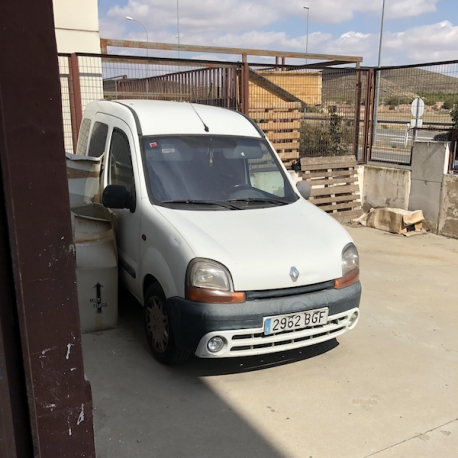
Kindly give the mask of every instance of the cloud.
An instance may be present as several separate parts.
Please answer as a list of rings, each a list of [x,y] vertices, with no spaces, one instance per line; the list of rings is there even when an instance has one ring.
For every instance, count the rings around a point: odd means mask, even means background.
[[[310,19],[316,23],[333,24],[342,23],[353,18],[355,13],[367,13],[380,16],[382,5],[381,0],[275,0],[201,0],[197,2],[193,0],[179,0],[179,14],[180,32],[191,36],[210,33],[216,34],[250,30],[254,28],[258,30],[290,17],[307,17],[303,6],[309,6]],[[125,6],[114,6],[107,12],[107,18],[113,21],[124,21],[126,16],[130,16],[142,22],[152,34],[155,30],[172,29],[176,32],[177,24],[177,3],[171,1],[165,2],[161,0],[129,0]],[[435,11],[438,0],[398,0],[394,2],[386,2],[386,18],[400,18],[413,17]]]
[[[383,0],[282,0],[259,0],[255,1],[239,0],[179,0],[180,43],[210,46],[284,50],[304,52],[306,45],[305,29],[297,35],[280,21],[290,21],[305,20],[304,4],[310,7],[310,21],[319,29],[320,23],[335,24],[350,20],[356,13],[380,17]],[[113,6],[100,21],[101,37],[137,40],[142,41],[146,39],[144,31],[140,24],[129,23],[124,16],[132,16],[147,27],[149,42],[177,43],[177,5],[176,1],[150,0],[127,0],[125,6]],[[382,56],[382,65],[456,59],[456,44],[458,40],[458,28],[447,20],[439,23],[412,28],[399,33],[390,33],[385,26]],[[336,37],[328,33],[313,32],[309,34],[308,51],[321,54],[364,56],[363,65],[377,65],[379,30],[369,33],[358,32],[357,24],[353,23],[352,28]],[[439,0],[398,0],[386,2],[385,18],[408,18],[435,11]],[[275,25],[279,21],[284,31],[275,30]],[[192,56],[189,52],[183,55],[187,57]],[[226,56],[229,61],[235,58]]]
[[[197,2],[190,0],[180,0],[179,5],[179,20],[180,28],[190,34],[244,30],[253,28],[253,24],[257,28],[265,27],[279,19],[278,8],[266,7],[265,3],[271,3],[265,0],[260,2],[249,2],[241,0],[201,0]],[[148,29],[163,29],[168,28],[176,30],[177,26],[177,11],[175,2],[165,2],[161,0],[129,0],[126,6],[115,6],[108,11],[107,16],[113,20],[122,20],[126,16],[130,16],[142,22]]]
[[[358,32],[350,31],[341,35],[339,38],[323,43],[321,47],[321,52],[328,54],[344,55],[363,56],[365,60],[370,57],[373,57],[374,53],[378,53],[378,43],[377,45],[378,35],[370,34],[363,34]]]
[[[404,18],[411,17],[415,17],[425,13],[431,13],[436,11],[436,5],[439,0],[406,0],[402,1],[397,1],[391,2],[386,4],[386,15],[388,19]]]
[[[405,53],[409,62],[427,62],[456,59],[456,45],[458,42],[458,26],[454,26],[448,21],[444,21],[437,23],[413,28],[406,31],[392,34],[387,34],[383,46],[388,51]]]

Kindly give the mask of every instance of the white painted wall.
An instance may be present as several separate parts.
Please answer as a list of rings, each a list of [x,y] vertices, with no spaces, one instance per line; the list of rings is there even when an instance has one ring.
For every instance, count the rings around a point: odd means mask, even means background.
[[[55,28],[58,51],[60,53],[84,52],[95,53],[100,53],[100,40],[99,31],[98,8],[97,0],[53,0]]]

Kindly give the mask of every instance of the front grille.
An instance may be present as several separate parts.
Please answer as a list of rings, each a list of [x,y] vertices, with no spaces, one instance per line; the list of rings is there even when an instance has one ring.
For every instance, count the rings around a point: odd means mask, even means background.
[[[338,337],[355,327],[359,318],[359,309],[356,307],[328,317],[328,320],[326,324],[295,330],[287,330],[279,333],[268,335],[264,335],[262,327],[247,329],[239,329],[220,331],[212,331],[204,335],[201,339],[195,353],[197,356],[205,358],[218,358],[260,355],[296,349],[321,343]],[[227,343],[221,351],[216,353],[210,353],[207,347],[208,340],[216,336],[222,337]]]
[[[290,296],[299,295],[330,289],[334,289],[334,281],[333,280],[310,285],[296,287],[279,289],[256,291],[246,291],[246,300],[251,301],[261,299],[267,299]]]
[[[284,331],[280,333],[269,335],[265,335],[262,333],[256,333],[248,334],[244,333],[233,335],[230,344],[231,346],[230,351],[233,356],[241,355],[254,351],[267,348],[293,345],[297,343],[309,341],[306,345],[312,345],[312,344],[331,339],[345,332],[348,324],[348,316],[344,315],[323,325],[298,330]]]

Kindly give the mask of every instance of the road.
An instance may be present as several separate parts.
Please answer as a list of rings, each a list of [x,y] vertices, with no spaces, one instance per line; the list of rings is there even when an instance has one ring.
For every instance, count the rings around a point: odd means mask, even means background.
[[[412,145],[412,139],[413,131],[409,131],[406,147],[406,129],[389,129],[377,128],[377,141],[372,150],[372,160],[387,161],[409,164],[410,162],[410,149]],[[432,141],[434,136],[444,132],[436,131],[421,130],[417,132],[416,141]],[[360,145],[362,145],[362,137],[360,140]]]
[[[395,144],[396,145],[406,145],[406,128],[402,129],[389,129],[377,128],[377,142],[383,142],[389,145]],[[416,141],[432,141],[434,136],[442,132],[436,131],[421,130],[417,132]],[[409,129],[407,141],[407,145],[411,145],[412,139],[414,131]]]
[[[407,238],[367,228],[349,227],[349,231],[360,250],[363,292],[360,321],[355,330],[329,343],[299,351],[281,353],[266,357],[211,361],[192,358],[180,367],[168,368],[156,363],[150,355],[143,337],[141,308],[130,298],[121,296],[120,323],[117,329],[83,335],[85,372],[92,384],[97,458],[206,457],[319,458],[418,458],[427,457],[456,458],[458,447],[458,319],[456,308],[456,273],[458,269],[458,241],[428,234]]]

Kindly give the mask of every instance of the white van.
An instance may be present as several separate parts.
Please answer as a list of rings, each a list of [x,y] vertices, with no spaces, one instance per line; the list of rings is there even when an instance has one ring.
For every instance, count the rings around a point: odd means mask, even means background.
[[[265,135],[249,117],[227,109],[181,102],[124,100],[92,102],[85,109],[78,144],[78,153],[96,157],[103,155],[101,177],[102,203],[116,213],[120,277],[130,291],[144,306],[146,336],[153,355],[160,363],[171,364],[184,360],[190,353],[202,358],[234,357],[264,354],[302,347],[333,339],[355,327],[359,317],[360,287],[358,252],[349,235],[341,225],[301,196]],[[298,182],[299,188],[307,199],[309,188],[305,182]]]

